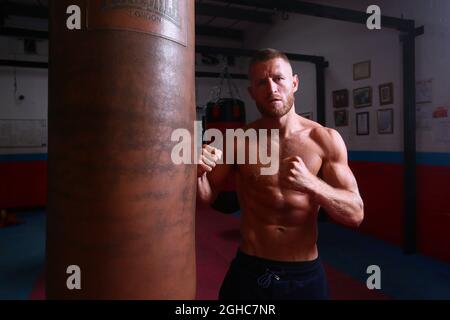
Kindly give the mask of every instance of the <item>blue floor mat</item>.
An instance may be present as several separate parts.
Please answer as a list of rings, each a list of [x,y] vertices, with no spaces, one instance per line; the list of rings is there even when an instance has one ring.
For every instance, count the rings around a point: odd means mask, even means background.
[[[34,211],[30,212],[17,214],[18,220],[22,221],[22,224],[4,228],[0,228],[0,299],[27,299],[32,289],[34,284],[44,267],[46,218],[44,211]]]
[[[336,269],[349,275],[356,280],[365,283],[369,275],[365,272],[369,265],[378,265],[381,269],[381,284],[383,293],[397,299],[450,299],[450,265],[421,255],[405,255],[400,248],[374,238],[329,222],[321,222],[319,226],[319,250],[322,260]],[[18,214],[18,219],[25,223],[19,225],[0,229],[0,299],[27,299],[37,278],[43,270],[45,257],[45,234],[46,218],[44,210]],[[239,212],[234,215],[239,217]]]
[[[336,225],[330,222],[324,222],[319,225],[319,251],[322,259],[337,269],[364,283],[369,276],[366,272],[368,266],[373,265],[379,266],[381,270],[381,289],[385,294],[397,299],[450,299],[450,264],[444,263],[422,255],[405,255],[400,248],[369,236],[365,235],[353,230]]]

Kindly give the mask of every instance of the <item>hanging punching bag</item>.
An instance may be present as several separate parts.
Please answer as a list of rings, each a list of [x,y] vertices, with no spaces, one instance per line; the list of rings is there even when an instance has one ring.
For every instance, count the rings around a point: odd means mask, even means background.
[[[233,98],[221,98],[213,102],[212,101],[207,104],[205,119],[205,129],[217,129],[221,131],[224,137],[226,137],[226,129],[238,129],[244,127],[246,123],[245,103],[242,100]],[[217,196],[216,200],[210,205],[215,209],[226,214],[236,213],[240,208],[240,206],[236,190],[235,179],[233,175],[228,177],[225,181],[221,191]]]
[[[176,142],[171,142],[171,133],[178,128],[185,128],[193,135],[195,115],[194,62],[194,0],[137,1],[93,0],[53,0],[50,5],[49,134],[48,222],[47,229],[46,293],[48,299],[195,299],[196,283],[194,221],[196,182],[194,165],[175,165],[171,159],[171,151]],[[81,29],[76,29],[77,13],[81,15]]]

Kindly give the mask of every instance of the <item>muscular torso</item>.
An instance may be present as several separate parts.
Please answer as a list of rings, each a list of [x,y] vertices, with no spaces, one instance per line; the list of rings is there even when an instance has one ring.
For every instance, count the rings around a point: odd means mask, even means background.
[[[316,246],[317,236],[317,215],[319,207],[308,194],[287,189],[280,185],[280,174],[270,175],[262,175],[260,170],[263,166],[258,159],[258,164],[243,164],[237,165],[237,190],[241,208],[242,219],[241,228],[242,240],[241,249],[248,254],[273,260],[288,261],[305,261],[315,259],[318,255]],[[314,175],[318,174],[322,165],[322,152],[320,146],[312,139],[311,130],[320,125],[302,119],[302,128],[285,138],[280,136],[279,143],[280,167],[282,159],[293,156],[300,156],[308,168]],[[268,139],[268,147],[271,151],[270,139]],[[257,123],[252,128],[258,129]],[[248,145],[244,148],[248,151]]]

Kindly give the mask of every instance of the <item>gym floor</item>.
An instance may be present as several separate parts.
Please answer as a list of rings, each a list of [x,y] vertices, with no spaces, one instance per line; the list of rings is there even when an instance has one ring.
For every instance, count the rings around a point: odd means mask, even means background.
[[[404,255],[400,248],[329,222],[321,222],[319,226],[319,251],[326,270],[332,299],[378,300],[383,299],[450,299],[450,265],[421,255]],[[45,210],[18,213],[21,224],[0,229],[0,299],[44,299],[45,228],[46,222]],[[197,224],[196,231],[197,249],[198,299],[213,300],[217,298],[217,294],[223,277],[239,243],[239,214],[225,215],[211,209],[200,208],[197,212]],[[378,265],[381,270],[381,290],[367,290],[366,281],[369,276],[365,271],[369,265]]]

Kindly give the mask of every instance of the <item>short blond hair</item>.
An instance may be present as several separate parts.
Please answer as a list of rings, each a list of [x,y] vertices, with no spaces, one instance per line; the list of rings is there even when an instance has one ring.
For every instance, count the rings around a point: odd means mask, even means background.
[[[249,67],[248,72],[250,76],[250,71],[253,66],[258,63],[278,58],[280,58],[289,64],[291,63],[285,53],[282,52],[272,48],[266,48],[264,49],[258,50],[252,57],[249,64]]]

